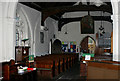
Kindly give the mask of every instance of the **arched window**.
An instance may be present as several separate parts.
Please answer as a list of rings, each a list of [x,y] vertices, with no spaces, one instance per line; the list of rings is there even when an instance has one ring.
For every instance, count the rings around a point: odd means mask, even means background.
[[[17,12],[16,13],[16,46],[23,46],[24,45],[24,42],[22,40],[30,38],[28,36],[28,25],[27,20],[23,12],[22,13],[22,9]],[[25,45],[28,46],[29,46],[29,42],[31,42],[29,40],[25,42]]]

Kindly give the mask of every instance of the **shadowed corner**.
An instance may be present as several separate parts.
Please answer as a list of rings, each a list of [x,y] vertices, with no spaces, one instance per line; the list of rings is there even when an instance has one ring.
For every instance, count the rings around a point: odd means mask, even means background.
[[[118,66],[118,81],[120,81],[120,66]]]
[[[2,76],[2,63],[0,63],[0,81],[1,81],[3,77]]]
[[[119,81],[119,79],[89,79],[86,81]]]

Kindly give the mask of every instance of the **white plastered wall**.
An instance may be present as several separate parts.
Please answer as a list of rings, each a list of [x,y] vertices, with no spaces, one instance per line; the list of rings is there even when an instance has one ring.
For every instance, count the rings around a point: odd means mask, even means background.
[[[41,28],[40,30],[41,22],[41,12],[38,11],[27,6],[23,5],[19,3],[18,5],[18,9],[22,8],[24,11],[25,16],[26,14],[27,21],[29,25],[29,33],[28,34],[30,35],[27,35],[31,37],[29,37],[31,42],[30,51],[31,55],[38,56],[42,55],[47,54],[48,50],[48,46],[47,48],[48,44],[47,42],[48,40],[47,33],[44,31],[43,30],[44,34],[44,43],[41,43],[40,40],[40,34]]]
[[[3,36],[2,25],[3,24],[2,21],[2,17],[3,13],[1,13],[0,14],[0,40],[1,38],[0,43],[0,62],[2,62],[2,56],[3,50],[2,46],[4,45],[2,45],[3,41],[2,36]],[[2,8],[3,10],[2,6],[2,2],[0,2],[0,12],[2,12]]]
[[[34,34],[33,33],[34,31],[33,30],[34,30],[34,26],[36,25],[34,23],[35,23],[35,18],[38,18],[36,16],[38,16],[39,12],[36,11],[36,10],[34,10],[24,5],[20,4],[19,2],[17,6],[17,11],[19,13],[20,16],[24,15],[25,18],[23,18],[24,20],[23,21],[26,21],[27,23],[24,23],[24,24],[28,24],[24,26],[28,26],[28,28],[25,28],[25,29],[28,29],[27,31],[29,31],[29,32],[27,32],[28,33],[28,37],[30,42],[30,50],[29,50],[29,54],[33,54],[33,49],[34,47],[33,47],[33,41],[34,39],[33,39],[33,36]],[[34,22],[33,23],[31,18],[33,18]],[[32,15],[36,15],[36,16],[32,16]],[[30,13],[30,12],[33,12],[33,13]],[[35,13],[33,14],[33,13]],[[21,14],[23,14],[21,15]],[[35,17],[35,18],[34,17]]]
[[[45,20],[45,24],[44,22],[45,25],[43,26],[48,28],[48,31],[41,30],[40,25],[41,27],[41,21],[40,23],[41,19],[41,18],[36,21],[36,24],[34,32],[35,37],[34,35],[35,42],[34,40],[35,44],[34,43],[35,46],[35,50],[34,48],[35,52],[35,56],[39,56],[44,55],[49,53],[49,45],[50,41],[53,37],[55,31],[58,31],[54,29],[58,28],[57,27],[57,23],[58,25],[57,21],[56,21],[53,19],[49,17]],[[44,34],[44,43],[41,43],[40,40],[40,32],[43,32]]]
[[[29,35],[31,39],[30,42],[31,40],[30,44],[31,42],[31,48],[30,53],[35,55],[36,56],[45,55],[43,54],[48,54],[49,50],[49,43],[51,38],[52,40],[53,34],[54,33],[50,33],[55,31],[51,29],[54,29],[54,26],[58,26],[53,24],[55,22],[57,24],[54,19],[49,18],[45,20],[46,24],[46,26],[50,29],[47,31],[43,31],[44,33],[44,42],[42,45],[40,42],[40,33],[41,29],[40,31],[41,21],[41,12],[40,12],[36,10],[26,6],[19,3],[17,5],[17,2],[13,3],[15,2],[4,2],[4,3],[2,2],[0,6],[0,8],[1,12],[4,12],[2,13],[0,13],[1,14],[0,18],[1,22],[0,29],[1,33],[0,31],[0,36],[2,40],[0,40],[1,46],[0,45],[1,50],[0,48],[1,57],[0,61],[9,61],[11,59],[15,59],[15,41],[16,43],[15,38],[15,22],[16,12],[16,8],[19,12],[19,10],[23,12],[25,16],[26,21],[27,20],[29,28],[29,34],[31,35]],[[52,25],[49,24],[52,23]]]
[[[52,40],[53,36],[53,35],[55,31],[54,30],[56,26],[57,28],[57,22],[53,19],[48,17],[45,21],[45,27],[49,28],[48,29],[48,31],[41,30],[41,12],[35,10],[31,8],[26,6],[19,3],[18,5],[18,9],[22,9],[21,8],[24,10],[24,14],[26,14],[26,17],[29,24],[30,33],[28,34],[31,34],[31,50],[30,50],[32,55],[33,53],[35,56],[39,56],[43,55],[48,54],[49,50],[49,43],[51,38]],[[40,40],[40,32],[43,32],[44,34],[44,43],[41,43]]]
[[[15,29],[14,23],[15,19],[14,21],[16,6],[16,2],[14,3],[8,3],[10,2],[2,3],[4,2],[0,3],[0,11],[3,13],[0,13],[0,38],[3,40],[0,40],[0,45],[1,43],[0,50],[0,54],[2,57],[1,56],[0,61],[6,61],[12,58],[14,58],[15,54],[14,52],[15,52],[14,48],[15,42],[14,38],[15,32],[14,33]],[[118,1],[120,0],[111,0],[113,9],[113,17],[112,15],[113,23],[113,61],[119,61],[120,59],[119,52],[120,54],[119,45],[120,47],[119,43],[120,37],[119,38],[119,33],[118,29],[119,31],[118,20],[119,16],[118,13],[119,15],[118,10]],[[11,41],[8,43],[6,42]],[[9,8],[8,6],[9,4]],[[8,35],[9,34],[11,35]]]
[[[91,36],[95,41],[96,37],[96,33],[98,33],[99,28],[101,25],[101,21],[95,21],[94,22],[94,34],[81,34],[81,22],[79,21],[75,22],[71,22],[67,24],[65,24],[62,28],[62,29],[57,36],[59,40],[60,39],[62,41],[76,41],[78,46],[79,46],[84,37],[89,36]],[[69,13],[65,13],[63,16],[63,18],[70,18],[68,17],[72,18],[77,17],[82,17],[89,14],[87,13],[89,12],[67,12]],[[110,32],[111,34],[112,30],[112,23],[111,23],[107,21],[102,21],[103,22],[102,26],[105,28],[105,32]],[[101,11],[93,11],[95,12],[91,11],[90,14],[92,16],[101,16]],[[109,16],[111,15],[108,13],[104,13],[104,15]],[[67,30],[68,34],[65,34],[66,30],[66,26],[67,28]]]

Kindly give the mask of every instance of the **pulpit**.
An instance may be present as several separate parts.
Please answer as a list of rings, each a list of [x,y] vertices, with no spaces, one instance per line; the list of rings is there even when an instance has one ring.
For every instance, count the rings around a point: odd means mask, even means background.
[[[27,61],[27,60],[29,57],[28,58],[29,54],[29,48],[31,47],[27,46],[23,47],[25,46],[16,46],[15,49],[15,60],[16,62]]]

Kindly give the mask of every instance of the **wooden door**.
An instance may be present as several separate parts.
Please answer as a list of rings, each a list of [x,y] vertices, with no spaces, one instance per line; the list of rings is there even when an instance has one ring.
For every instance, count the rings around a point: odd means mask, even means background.
[[[87,53],[89,52],[88,49],[88,37],[85,37],[82,41],[80,45],[81,45],[81,47],[84,51],[82,52]]]

